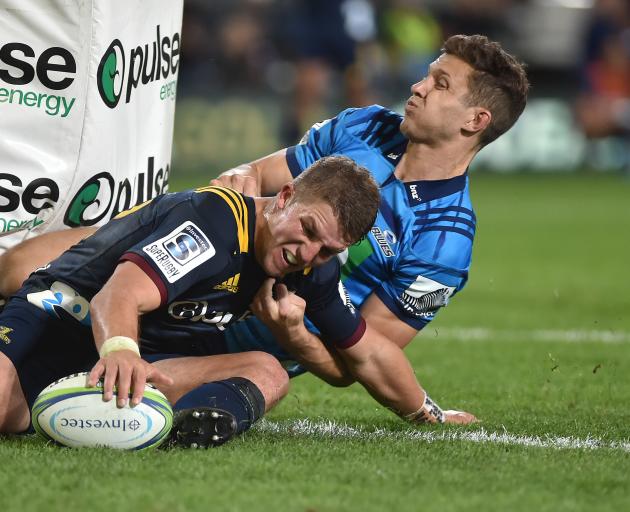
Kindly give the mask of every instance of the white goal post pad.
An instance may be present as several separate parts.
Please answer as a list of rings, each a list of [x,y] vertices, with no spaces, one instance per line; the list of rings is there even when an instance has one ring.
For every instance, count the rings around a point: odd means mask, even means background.
[[[118,213],[167,191],[171,159],[176,89],[180,55],[183,0],[0,0],[0,253],[23,240],[44,232],[84,225],[101,225]]]

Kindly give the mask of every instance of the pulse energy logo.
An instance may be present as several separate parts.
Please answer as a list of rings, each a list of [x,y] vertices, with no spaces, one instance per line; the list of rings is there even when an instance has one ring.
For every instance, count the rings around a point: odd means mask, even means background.
[[[153,42],[137,46],[126,53],[122,43],[119,39],[114,39],[101,58],[97,72],[97,80],[99,93],[104,103],[110,108],[115,108],[123,94],[125,103],[129,103],[135,90],[142,85],[146,85],[152,82],[165,80],[176,75],[178,69],[180,48],[180,37],[178,33],[174,33],[171,37],[161,35],[160,25],[156,25],[156,36]],[[176,84],[176,79],[164,83],[160,89],[160,99],[173,98]]]
[[[48,116],[57,116],[64,118],[70,114],[76,98],[65,93],[74,81],[77,69],[75,58],[67,48],[54,46],[38,52],[36,48],[21,42],[8,42],[4,44],[0,41],[0,103],[7,103],[11,105],[17,105],[45,112]],[[31,87],[34,81],[38,82],[47,92],[42,92],[40,87]]]
[[[102,99],[107,106],[111,108],[115,108],[121,96],[125,69],[125,61],[124,50],[120,41],[116,38],[108,48],[100,61],[97,73],[97,83],[99,92]]]
[[[71,200],[69,206],[64,215],[64,224],[70,227],[87,226],[95,225],[107,216],[111,218],[123,211],[127,210],[163,193],[168,190],[168,180],[170,168],[168,164],[163,168],[155,169],[154,157],[148,157],[146,172],[138,173],[132,183],[127,178],[117,183],[109,172],[103,172],[96,174],[83,184]]]

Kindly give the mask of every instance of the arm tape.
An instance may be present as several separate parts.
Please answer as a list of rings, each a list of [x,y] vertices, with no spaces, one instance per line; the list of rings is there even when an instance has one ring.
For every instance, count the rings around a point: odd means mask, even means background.
[[[113,336],[105,341],[101,347],[99,353],[99,357],[104,358],[112,352],[122,350],[130,350],[134,352],[140,357],[140,352],[139,348],[138,343],[131,338],[123,336]]]
[[[441,408],[425,393],[425,399],[421,408],[417,411],[407,415],[404,417],[409,421],[415,423],[427,423],[432,424],[445,422],[445,417]]]

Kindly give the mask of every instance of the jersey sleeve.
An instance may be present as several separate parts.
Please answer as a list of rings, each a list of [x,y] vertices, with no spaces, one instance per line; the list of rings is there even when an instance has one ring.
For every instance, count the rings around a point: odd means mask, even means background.
[[[395,272],[375,290],[376,295],[395,316],[405,323],[418,330],[423,328],[433,319],[440,308],[447,305],[451,297],[464,286],[467,278],[467,273],[427,263],[415,258],[413,261],[404,262],[396,268]]]
[[[207,187],[220,191],[203,189],[190,194],[190,199],[182,202],[155,220],[155,225],[150,234],[130,248],[121,257],[121,261],[132,261],[148,275],[160,291],[162,306],[200,282],[219,279],[230,264],[235,253],[247,247],[247,207],[239,194],[216,187]]]
[[[358,109],[352,108],[343,111],[333,118],[322,121],[313,125],[305,134],[299,144],[288,148],[286,156],[287,162],[292,175],[295,177],[317,160],[323,157],[339,153],[343,151],[341,147],[345,125],[349,116]]]
[[[298,283],[296,293],[306,300],[306,316],[317,329],[325,343],[334,345],[340,348],[348,348],[358,342],[364,334],[366,327],[365,321],[353,305],[340,280],[339,265],[336,259],[320,267],[314,269]]]

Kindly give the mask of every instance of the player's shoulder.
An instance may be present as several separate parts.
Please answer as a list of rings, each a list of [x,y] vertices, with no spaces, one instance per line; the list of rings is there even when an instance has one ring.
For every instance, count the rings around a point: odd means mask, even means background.
[[[239,213],[246,210],[248,206],[245,197],[240,193],[226,187],[216,186],[206,186],[190,190],[186,192],[196,206],[204,207],[212,209],[215,208],[223,209],[227,208],[231,211],[235,211]]]
[[[400,131],[400,125],[403,117],[398,113],[379,105],[372,105],[367,107],[346,110],[339,119],[340,123],[346,134],[354,138],[362,140],[367,146],[384,154],[388,154],[394,150],[403,148],[407,144],[407,139]]]
[[[247,252],[250,242],[250,226],[254,220],[255,209],[252,199],[225,187],[209,186],[187,191],[192,205],[205,224],[212,228],[215,232],[220,233],[227,239],[238,240],[241,252]]]
[[[349,108],[342,111],[338,114],[337,119],[342,122],[346,127],[350,127],[366,125],[377,123],[381,124],[385,123],[398,127],[402,120],[402,116],[398,113],[378,104],[374,104],[369,106],[356,108]]]
[[[248,209],[244,197],[240,194],[228,188],[209,186],[200,188],[168,193],[153,199],[150,204],[151,215],[159,218],[168,215],[171,220],[181,217],[183,219],[193,216],[202,218],[212,224],[217,222],[230,224],[239,223],[248,215]],[[127,216],[137,210],[142,213],[144,204],[122,213],[117,218]]]
[[[325,289],[339,281],[340,273],[340,265],[337,258],[333,258],[321,266],[315,267],[308,267],[302,271],[289,274],[283,279],[284,284],[290,289],[299,293],[307,291],[313,292],[321,288]]]

